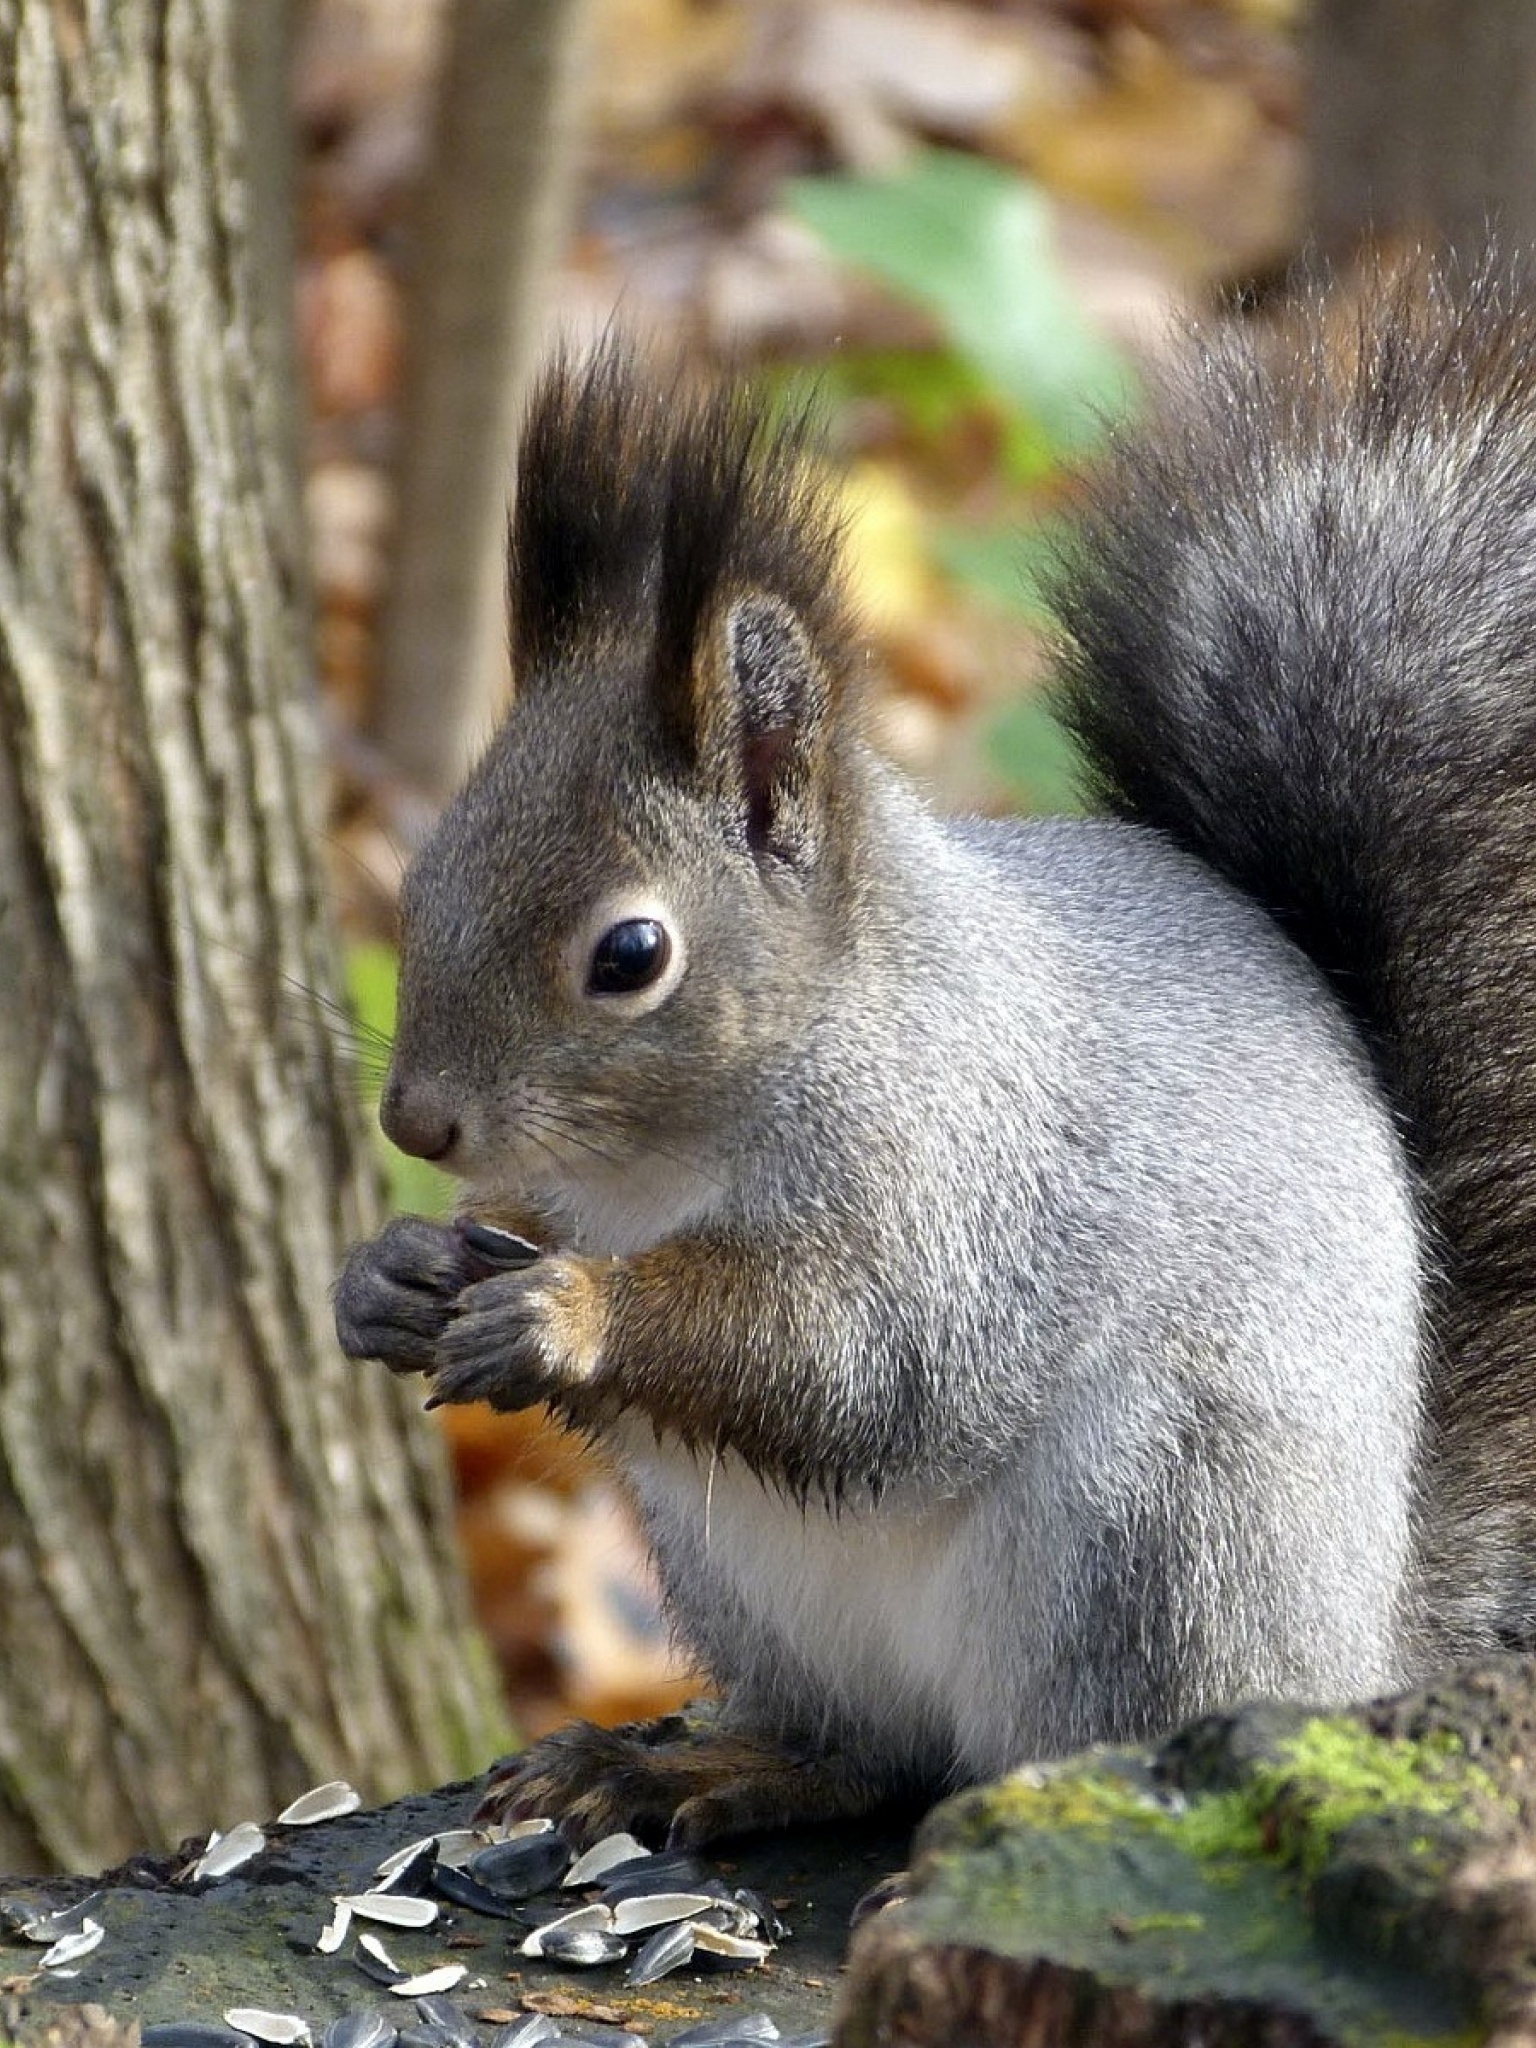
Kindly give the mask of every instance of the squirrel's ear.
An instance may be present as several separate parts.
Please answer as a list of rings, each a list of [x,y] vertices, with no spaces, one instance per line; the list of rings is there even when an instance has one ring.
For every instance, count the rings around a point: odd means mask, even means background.
[[[829,679],[802,622],[792,608],[777,598],[755,592],[734,602],[724,616],[720,651],[726,693],[734,715],[723,721],[734,757],[728,769],[742,800],[746,838],[752,854],[802,866],[815,856],[818,839],[816,776],[830,705]]]

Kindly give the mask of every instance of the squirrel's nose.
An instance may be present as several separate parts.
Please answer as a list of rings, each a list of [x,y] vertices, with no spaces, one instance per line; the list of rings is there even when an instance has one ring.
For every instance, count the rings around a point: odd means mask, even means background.
[[[459,1137],[459,1127],[444,1087],[437,1080],[404,1076],[397,1070],[391,1070],[380,1101],[379,1116],[385,1134],[403,1151],[428,1161],[441,1161],[451,1152]]]

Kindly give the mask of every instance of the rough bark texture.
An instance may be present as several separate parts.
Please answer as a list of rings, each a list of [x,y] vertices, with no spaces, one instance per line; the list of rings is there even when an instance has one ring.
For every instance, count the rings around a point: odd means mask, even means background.
[[[588,0],[454,0],[437,106],[432,164],[418,219],[411,323],[412,350],[395,548],[382,644],[377,739],[394,768],[425,794],[441,801],[455,788],[505,694],[504,518],[517,407],[542,328],[538,283],[548,269],[567,205],[575,142],[577,61],[583,40]]]
[[[375,1789],[434,1779],[483,1757],[496,1715],[446,1546],[442,1460],[406,1395],[340,1360],[329,1325],[328,1290],[346,1243],[376,1222],[347,1066],[325,1012],[334,988],[333,950],[314,860],[318,812],[292,488],[250,273],[234,19],[249,0],[0,0],[0,868],[0,1870],[89,1864],[279,1803],[334,1767]]]
[[[1255,1708],[1201,1722],[1154,1753],[1104,1751],[1027,1771],[939,1808],[919,1831],[910,1897],[871,1921],[855,1943],[840,2009],[839,2048],[933,2048],[963,2040],[971,2048],[1232,2048],[1494,2043],[1513,2048],[1536,2037],[1536,1662],[1510,1659],[1464,1671],[1404,1699],[1322,1716],[1299,1708]]]
[[[1536,247],[1536,11],[1527,0],[1314,0],[1312,15],[1311,151],[1312,231],[1327,254],[1347,253],[1367,237],[1443,244],[1474,257],[1494,224],[1507,247]]]

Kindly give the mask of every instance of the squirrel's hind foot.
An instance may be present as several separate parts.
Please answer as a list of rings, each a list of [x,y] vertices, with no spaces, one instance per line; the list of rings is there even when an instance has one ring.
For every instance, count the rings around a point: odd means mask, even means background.
[[[475,1815],[479,1824],[551,1815],[573,1846],[583,1846],[622,1830],[665,1841],[671,1849],[694,1849],[724,1837],[861,1814],[879,1804],[879,1793],[869,1776],[843,1755],[796,1752],[765,1739],[717,1731],[712,1708],[703,1707],[609,1730],[578,1721],[543,1738],[497,1773]]]

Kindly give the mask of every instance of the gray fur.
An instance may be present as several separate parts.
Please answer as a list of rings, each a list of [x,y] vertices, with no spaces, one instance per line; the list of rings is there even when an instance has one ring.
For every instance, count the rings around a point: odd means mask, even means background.
[[[864,960],[842,981],[782,1082],[785,1112],[717,1222],[801,1211],[808,1158],[821,1196],[856,1216],[871,1308],[839,1350],[816,1361],[829,1395],[812,1414],[824,1458],[836,1457],[836,1410],[881,1423],[880,1506],[856,1494],[841,1511],[855,1563],[858,1524],[942,1503],[950,1593],[931,1613],[932,1683],[903,1686],[900,1662],[769,1607],[770,1582],[742,1593],[716,1567],[696,1496],[689,1517],[652,1507],[659,1558],[684,1637],[735,1690],[748,1724],[817,1730],[918,1780],[969,1778],[1089,1741],[1142,1736],[1210,1706],[1265,1694],[1333,1700],[1391,1686],[1410,1670],[1410,1502],[1418,1420],[1420,1255],[1402,1152],[1359,1047],[1317,975],[1253,906],[1151,835],[1097,823],[943,827],[891,792],[884,812],[895,876],[921,855],[922,905],[893,883]],[[829,1287],[816,1265],[775,1284]],[[901,1597],[921,1606],[910,1559]],[[837,1668],[815,1667],[829,1641]]]

